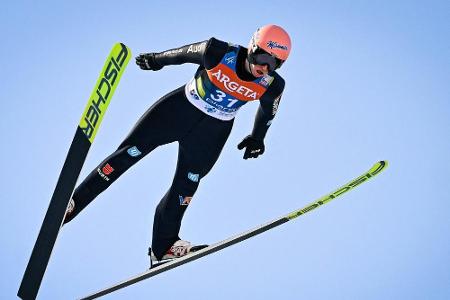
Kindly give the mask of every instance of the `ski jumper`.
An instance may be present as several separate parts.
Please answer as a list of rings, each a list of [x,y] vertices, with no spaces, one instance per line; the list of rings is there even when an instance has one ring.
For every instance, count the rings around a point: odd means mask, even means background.
[[[99,164],[74,191],[75,210],[66,217],[65,223],[69,222],[83,209],[133,165],[157,147],[177,141],[179,145],[177,166],[172,184],[157,206],[154,217],[152,244],[152,249],[159,260],[175,241],[179,239],[179,233],[183,216],[203,177],[207,175],[217,160],[232,128],[235,115],[239,109],[249,101],[259,101],[260,105],[257,112],[251,137],[263,140],[276,113],[284,86],[284,81],[275,71],[257,79],[245,71],[246,48],[212,38],[205,41],[162,52],[155,55],[155,62],[162,66],[192,63],[199,65],[194,77],[186,84],[165,95],[150,107],[138,121],[116,150]]]

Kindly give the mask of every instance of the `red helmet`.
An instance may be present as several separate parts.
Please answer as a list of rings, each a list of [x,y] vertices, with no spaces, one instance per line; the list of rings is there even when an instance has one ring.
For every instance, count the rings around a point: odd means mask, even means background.
[[[248,52],[249,63],[264,65],[266,63],[271,71],[280,67],[283,62],[287,60],[291,49],[291,41],[287,32],[279,26],[275,25],[267,25],[258,29],[253,35],[250,42]]]

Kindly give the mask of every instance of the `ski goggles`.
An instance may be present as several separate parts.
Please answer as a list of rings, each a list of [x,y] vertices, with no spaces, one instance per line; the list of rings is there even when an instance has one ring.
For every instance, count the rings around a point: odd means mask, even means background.
[[[255,51],[251,51],[248,55],[248,59],[251,64],[262,65],[267,65],[268,67],[269,72],[271,72],[278,68],[282,65],[284,61],[275,57],[262,49],[258,47]]]

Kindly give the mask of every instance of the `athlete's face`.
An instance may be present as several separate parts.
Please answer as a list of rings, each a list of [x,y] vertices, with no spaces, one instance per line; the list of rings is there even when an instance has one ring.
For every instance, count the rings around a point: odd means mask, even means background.
[[[261,77],[269,73],[269,69],[267,65],[264,65],[250,64],[250,70],[253,76],[256,77]]]

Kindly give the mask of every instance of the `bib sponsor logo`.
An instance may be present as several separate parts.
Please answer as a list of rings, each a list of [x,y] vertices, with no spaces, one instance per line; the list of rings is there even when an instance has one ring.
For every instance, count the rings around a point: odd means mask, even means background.
[[[221,71],[221,69],[218,69],[217,71],[211,74],[214,78],[216,78],[218,83],[221,83],[223,87],[227,90],[231,92],[237,93],[247,98],[250,98],[254,100],[258,99],[257,93],[249,88],[242,85],[236,82],[231,80],[229,76],[228,76]]]
[[[231,57],[226,58],[226,63],[229,64],[233,64],[235,61],[236,56],[235,58],[235,56],[231,56]]]
[[[200,100],[200,97],[199,97],[194,89],[190,89],[190,90],[189,92],[192,97],[196,100]]]
[[[268,87],[272,82],[274,78],[270,76],[266,75],[261,79],[260,84],[261,84],[266,87]]]

